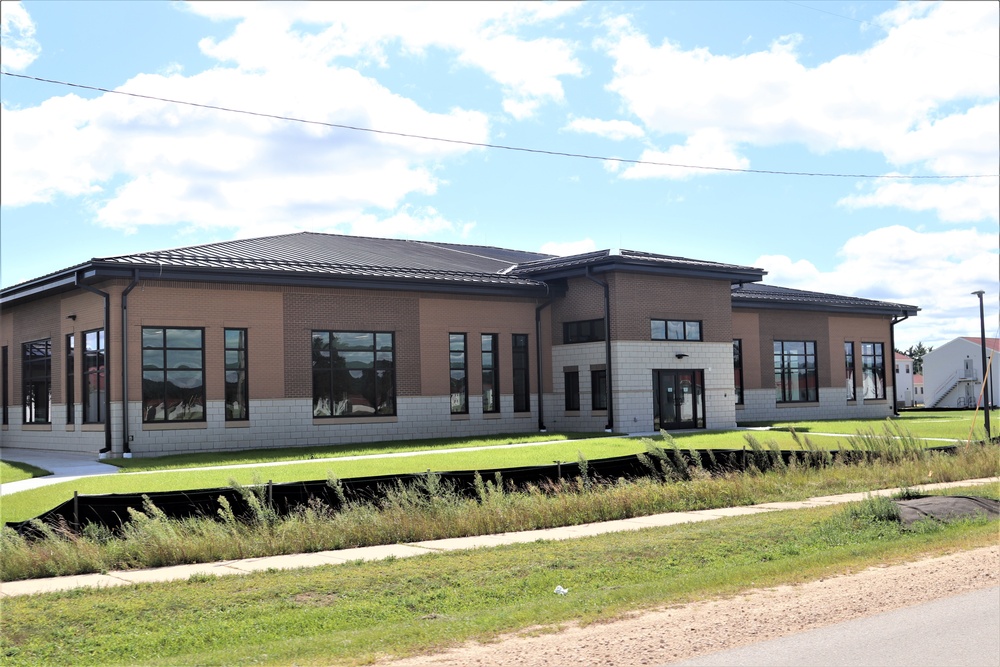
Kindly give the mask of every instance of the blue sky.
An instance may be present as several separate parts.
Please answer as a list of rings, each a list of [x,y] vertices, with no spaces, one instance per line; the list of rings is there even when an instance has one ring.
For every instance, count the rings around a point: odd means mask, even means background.
[[[562,254],[621,247],[765,268],[771,284],[901,302],[922,307],[920,315],[897,327],[897,347],[979,333],[977,290],[986,290],[987,335],[998,335],[1000,275],[1000,6],[994,2],[826,2],[336,3],[24,2],[1,3],[3,72],[202,104],[386,131],[639,161],[745,171],[722,171],[553,156],[397,137],[230,113],[0,75],[0,282],[4,287],[98,257],[303,230],[481,244]],[[855,177],[773,175],[746,170],[862,175]]]

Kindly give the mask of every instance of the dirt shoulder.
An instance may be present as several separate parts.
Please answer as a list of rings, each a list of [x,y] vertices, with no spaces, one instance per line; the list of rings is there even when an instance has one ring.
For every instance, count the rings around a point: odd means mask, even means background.
[[[489,666],[550,667],[561,665],[597,665],[619,667],[661,664],[740,646],[1000,584],[1000,545],[897,565],[876,567],[855,573],[797,585],[756,590],[733,597],[669,607],[622,620],[583,627],[569,625],[559,633],[536,636],[507,636],[489,644],[468,644],[442,654],[423,656],[384,664],[393,667],[457,666]]]

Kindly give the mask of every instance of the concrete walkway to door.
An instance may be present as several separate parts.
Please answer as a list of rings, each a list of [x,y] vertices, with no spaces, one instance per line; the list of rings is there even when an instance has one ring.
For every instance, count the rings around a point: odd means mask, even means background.
[[[51,471],[51,475],[0,484],[0,496],[37,488],[61,482],[99,475],[117,474],[120,469],[115,466],[99,462],[97,452],[63,452],[41,451],[29,449],[2,447],[0,451],[0,460],[10,463],[24,463],[40,468]]]

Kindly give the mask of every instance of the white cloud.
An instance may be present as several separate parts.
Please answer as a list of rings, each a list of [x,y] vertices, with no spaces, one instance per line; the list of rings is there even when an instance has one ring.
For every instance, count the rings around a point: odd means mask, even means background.
[[[454,53],[459,64],[480,69],[501,86],[504,110],[517,119],[531,118],[542,104],[565,100],[560,76],[581,76],[584,68],[574,56],[574,46],[565,40],[548,37],[526,39],[517,35],[522,29],[558,19],[576,10],[578,3],[527,3],[505,2],[452,3],[401,2],[397,3],[339,2],[335,3],[190,3],[190,10],[209,17],[241,20],[231,37],[219,41],[204,39],[200,46],[207,55],[250,69],[272,69],[302,61],[330,63],[337,58],[351,58],[386,65],[386,51],[397,43],[403,51],[419,57],[432,47]]]
[[[905,348],[919,341],[936,345],[958,336],[977,335],[979,328],[978,300],[969,294],[979,288],[987,292],[987,322],[997,323],[999,299],[997,294],[1000,263],[996,233],[981,233],[973,229],[938,232],[919,232],[899,225],[880,229],[849,239],[838,253],[839,263],[831,271],[820,271],[808,261],[773,255],[760,256],[753,264],[769,271],[764,282],[793,288],[863,297],[918,306],[922,311],[896,328],[897,347]]]
[[[997,197],[998,178],[985,178],[946,183],[880,180],[875,183],[873,193],[861,195],[849,195],[837,203],[851,208],[876,207],[896,207],[914,211],[934,211],[940,219],[946,222],[972,222],[989,219],[1000,221],[1000,201]]]
[[[586,134],[593,134],[608,139],[616,141],[632,138],[641,138],[645,136],[644,130],[632,122],[621,120],[603,120],[591,118],[574,118],[565,126],[565,130]]]
[[[655,162],[664,164],[689,166],[664,166],[648,164],[637,164],[629,166],[622,174],[621,178],[632,179],[662,178],[675,179],[683,179],[695,175],[703,175],[707,173],[725,173],[715,170],[709,171],[689,167],[708,166],[729,169],[745,169],[749,167],[749,160],[737,154],[722,132],[714,129],[706,129],[692,133],[683,145],[675,145],[664,151],[645,149],[639,159],[645,162]]]
[[[50,201],[58,195],[88,195],[101,225],[130,230],[142,225],[186,224],[203,228],[256,229],[287,224],[300,229],[329,229],[380,209],[395,219],[394,235],[406,219],[392,216],[410,193],[433,194],[441,184],[435,173],[437,162],[478,150],[470,147],[294,123],[106,94],[90,101],[70,95],[51,99],[34,108],[1,111],[3,204],[11,206]],[[189,77],[140,75],[121,87],[127,91],[358,126],[400,127],[417,134],[460,137],[481,142],[488,140],[488,122],[484,114],[457,109],[443,114],[431,113],[352,70],[329,67],[309,70],[310,87],[279,72],[258,73],[218,68]],[[415,228],[425,229],[428,221],[409,217]]]
[[[0,2],[0,66],[7,71],[21,71],[27,68],[40,54],[41,48],[35,37],[35,25],[29,14],[20,1]]]
[[[685,50],[667,40],[656,46],[624,17],[607,20],[608,37],[598,43],[614,61],[614,76],[607,88],[619,95],[626,111],[640,119],[648,134],[693,136],[710,128],[720,133],[721,141],[734,155],[738,147],[802,144],[815,153],[856,149],[878,153],[904,173],[927,172],[942,175],[996,173],[1000,90],[1000,60],[996,56],[1000,14],[997,3],[903,3],[878,18],[885,36],[865,51],[843,55],[813,67],[804,65],[796,53],[801,37],[793,35],[774,41],[768,49],[737,56],[716,55],[703,48]],[[976,187],[961,194],[975,197],[962,205],[963,216],[975,211],[995,211],[998,189]],[[922,189],[923,206],[940,211],[953,210],[956,188]],[[898,198],[888,196],[851,200],[856,205],[897,205]],[[795,165],[754,165],[763,168],[794,170]]]
[[[539,251],[542,253],[559,256],[567,256],[591,252],[597,249],[594,240],[587,238],[578,241],[558,242],[549,242],[542,244]]]

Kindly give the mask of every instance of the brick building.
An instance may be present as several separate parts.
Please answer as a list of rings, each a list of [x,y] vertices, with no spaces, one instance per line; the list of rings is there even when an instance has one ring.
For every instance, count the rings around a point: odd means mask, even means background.
[[[793,418],[841,418],[891,415],[893,325],[919,310],[912,306],[760,285],[761,269],[624,250],[559,257],[489,247],[302,233],[98,259],[0,291],[3,442],[5,446],[143,456],[185,452],[534,431],[544,429],[630,433],[669,429],[733,427],[739,422]]]

